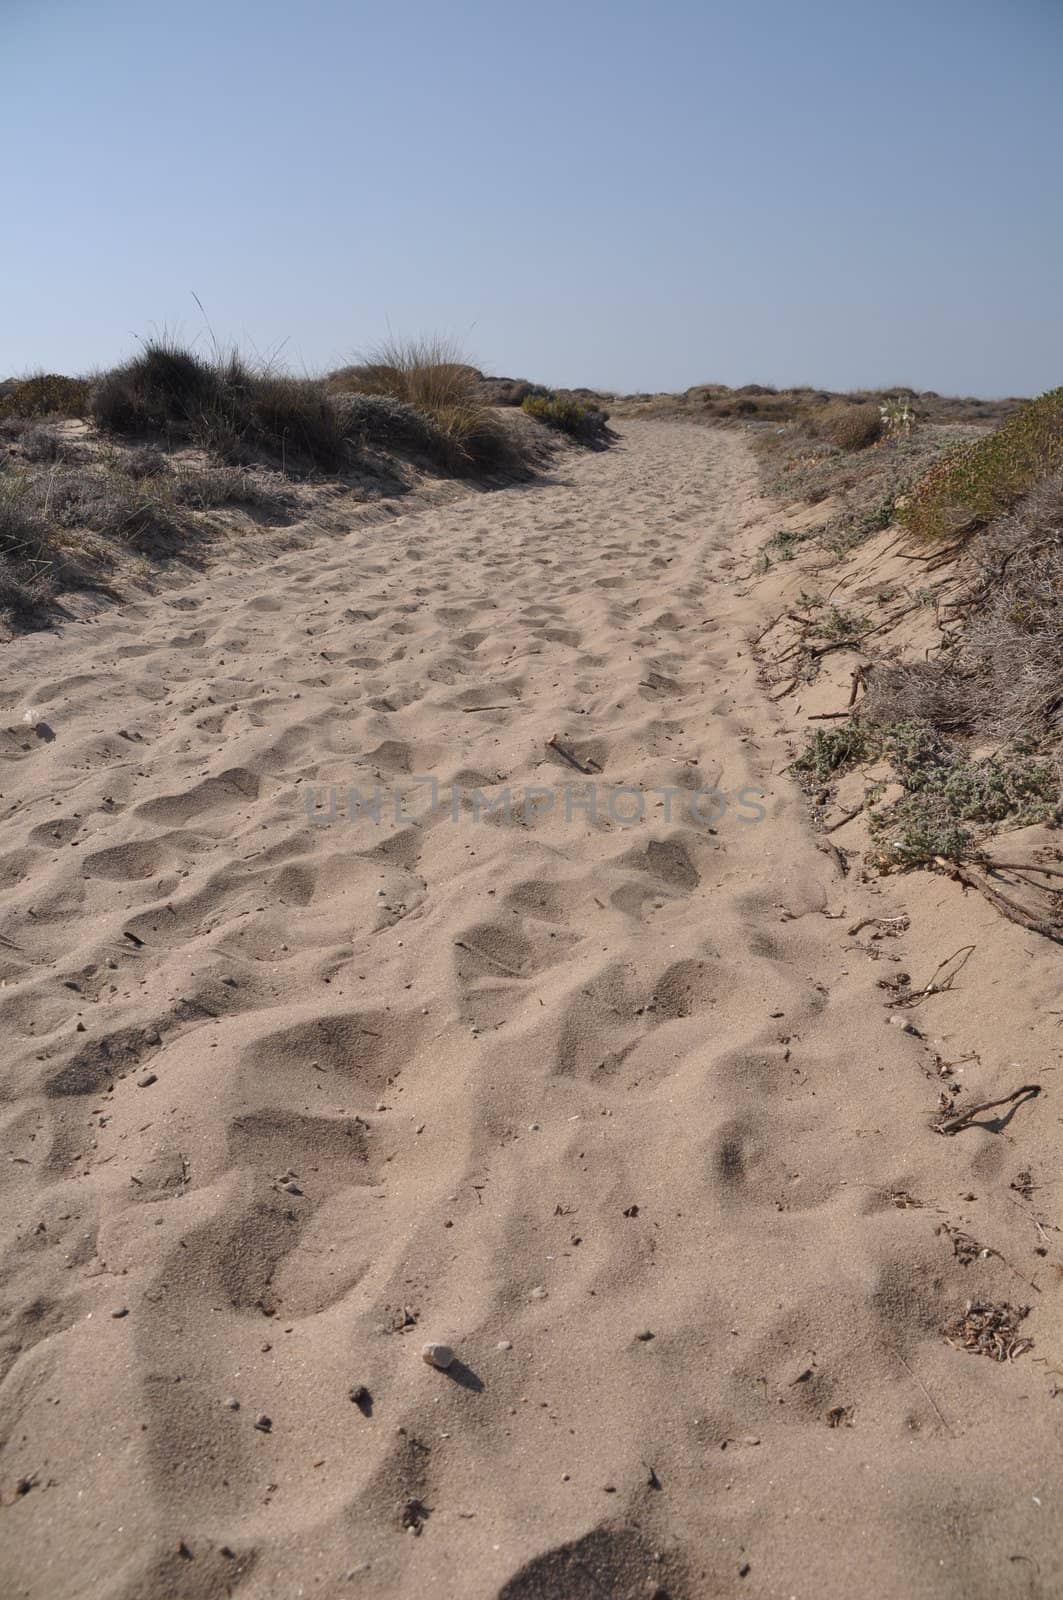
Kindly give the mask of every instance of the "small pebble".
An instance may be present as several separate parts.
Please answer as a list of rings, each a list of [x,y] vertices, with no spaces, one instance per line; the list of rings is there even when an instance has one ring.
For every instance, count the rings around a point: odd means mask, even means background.
[[[544,1286],[536,1286],[530,1291],[529,1298],[535,1300],[541,1300],[547,1298],[548,1292]]]
[[[504,1339],[499,1341],[496,1348],[500,1351],[504,1352],[512,1349],[512,1343],[508,1340]]]
[[[254,1425],[256,1430],[268,1433],[272,1428],[272,1420],[266,1413],[261,1413],[255,1418]]]
[[[364,1385],[360,1384],[352,1387],[349,1392],[349,1396],[352,1402],[361,1407],[370,1403],[371,1399],[370,1390]]]
[[[138,1086],[144,1088],[153,1085],[157,1080],[157,1075],[153,1072],[149,1071],[138,1077],[136,1081]]]
[[[447,1370],[452,1364],[455,1358],[453,1350],[446,1344],[429,1342],[422,1347],[422,1359],[428,1364],[440,1370]]]
[[[112,1309],[111,1316],[116,1319],[120,1319],[126,1317],[129,1313],[128,1307],[121,1307],[113,1310]]]
[[[223,1403],[226,1408],[235,1411],[240,1409],[240,1401],[235,1396],[227,1396]]]

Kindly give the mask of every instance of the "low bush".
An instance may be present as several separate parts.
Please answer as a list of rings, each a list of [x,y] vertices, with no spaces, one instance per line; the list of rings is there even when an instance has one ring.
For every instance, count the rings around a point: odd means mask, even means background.
[[[971,850],[978,830],[987,832],[1004,823],[1017,827],[1037,822],[1058,823],[1063,817],[1063,793],[1056,765],[1015,746],[989,758],[973,759],[950,744],[928,723],[913,721],[876,725],[861,718],[830,730],[817,730],[794,765],[797,771],[823,784],[845,770],[869,761],[887,760],[905,791],[893,805],[870,813],[871,832],[875,847],[873,858],[881,868],[918,866],[940,856],[955,861]]]
[[[32,418],[55,415],[82,416],[87,410],[90,388],[89,380],[54,374],[38,374],[21,380],[16,380],[4,386],[5,391],[0,398],[0,418]]]
[[[608,413],[598,407],[556,393],[552,394],[533,394],[525,397],[521,405],[525,413],[583,443],[603,443],[607,436]]]
[[[1034,487],[1038,480],[1063,466],[1063,388],[1058,388],[1021,407],[990,435],[950,451],[916,484],[899,508],[900,521],[916,535],[928,539],[944,539],[973,532],[1009,510]]]
[[[389,394],[348,392],[337,394],[334,400],[346,435],[358,443],[387,448],[406,448],[432,455],[435,447],[435,436],[428,418],[405,402]]]

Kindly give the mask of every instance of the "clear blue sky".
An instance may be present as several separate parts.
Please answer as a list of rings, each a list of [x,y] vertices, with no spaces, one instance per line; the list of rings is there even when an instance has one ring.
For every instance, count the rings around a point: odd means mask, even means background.
[[[947,392],[1031,393],[1063,382],[1063,0],[479,0],[0,0],[0,172],[2,176],[0,376],[39,367],[75,372],[119,359],[154,325],[199,335],[198,293],[217,335],[314,371],[341,363],[388,331],[455,335],[484,369],[556,383],[653,390],[709,381],[807,382],[838,387],[906,382]]]

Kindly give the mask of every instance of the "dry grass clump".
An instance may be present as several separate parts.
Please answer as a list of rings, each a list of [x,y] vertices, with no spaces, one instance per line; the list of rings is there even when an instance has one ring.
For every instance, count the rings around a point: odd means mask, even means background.
[[[253,506],[273,511],[282,505],[275,489],[246,471],[232,467],[171,466],[160,450],[147,449],[91,455],[50,434],[46,450],[38,449],[40,429],[26,431],[0,465],[0,607],[23,618],[40,612],[60,588],[98,588],[125,550],[159,559],[187,553],[211,531],[208,524],[194,514],[227,505]]]
[[[1044,476],[1063,465],[1063,388],[1055,389],[1024,405],[992,434],[948,453],[913,489],[900,509],[900,520],[917,536],[930,539],[944,539],[968,534],[1006,512]]]
[[[38,424],[22,430],[19,440],[19,448],[22,455],[26,460],[37,463],[59,461],[70,453],[70,445],[52,428]]]
[[[869,402],[849,404],[839,400],[831,402],[815,414],[813,426],[816,432],[840,449],[846,451],[862,450],[877,442],[882,436],[884,423],[879,407]]]
[[[429,426],[427,440],[433,457],[450,472],[499,471],[519,464],[519,453],[514,436],[478,394],[481,375],[450,342],[438,339],[390,340],[377,347],[364,362],[333,372],[328,383],[331,394],[352,393],[387,397],[423,415]]]
[[[979,534],[970,552],[975,558],[973,577],[957,608],[967,618],[963,636],[949,652],[936,660],[918,662],[878,661],[865,668],[866,695],[860,706],[863,719],[882,725],[916,718],[944,731],[962,731],[1034,746],[1058,744],[1063,730],[1063,474],[1062,470],[1045,479],[1025,499]]]
[[[194,442],[228,462],[248,462],[262,455],[278,462],[284,470],[338,472],[348,463],[349,451],[341,419],[322,382],[280,373],[269,368],[251,368],[236,352],[211,361],[162,337],[146,341],[139,355],[104,375],[94,386],[90,399],[91,416],[102,431],[125,437],[163,437],[170,443]]]
[[[1049,477],[1008,514],[989,527],[978,541],[979,572],[960,661],[981,678],[981,721],[1004,736],[1058,737],[1063,723],[1063,474],[1062,470]]]
[[[861,719],[876,726],[922,721],[941,732],[966,732],[971,730],[980,714],[981,688],[976,674],[943,660],[899,661],[890,659],[873,662],[862,670],[865,692],[861,705]]]
[[[37,497],[27,494],[23,483],[7,470],[0,473],[0,604],[18,613],[30,612],[46,595],[50,526]]]

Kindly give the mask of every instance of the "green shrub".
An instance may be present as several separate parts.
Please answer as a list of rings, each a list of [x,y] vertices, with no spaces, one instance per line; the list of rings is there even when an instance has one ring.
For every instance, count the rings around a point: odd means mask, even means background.
[[[898,507],[900,522],[921,538],[940,539],[973,531],[1010,509],[1043,477],[1063,465],[1063,388],[1058,388],[1021,407],[993,434],[950,451],[924,476]]]
[[[814,731],[794,769],[823,783],[845,770],[869,761],[888,760],[905,791],[891,807],[870,813],[871,834],[875,844],[874,860],[882,868],[922,865],[937,856],[957,860],[969,851],[975,837],[972,827],[988,831],[1004,822],[1012,826],[1058,822],[1063,812],[1059,773],[1054,766],[1016,749],[974,761],[942,739],[930,725],[912,721],[883,725],[854,721],[836,728]]]
[[[51,415],[82,416],[86,412],[90,388],[89,380],[53,374],[39,374],[13,383],[0,398],[0,418],[20,417],[33,418]]]
[[[601,443],[606,437],[607,413],[601,409],[558,394],[528,394],[521,403],[523,411],[537,420],[584,443]]]

